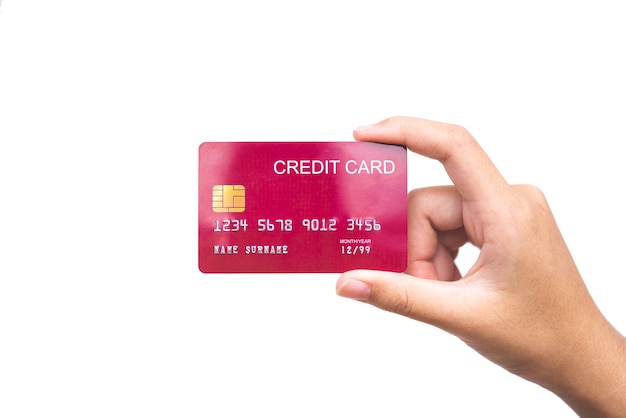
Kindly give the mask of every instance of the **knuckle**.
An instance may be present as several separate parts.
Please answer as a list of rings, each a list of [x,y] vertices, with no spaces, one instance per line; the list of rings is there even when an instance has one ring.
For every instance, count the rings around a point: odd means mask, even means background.
[[[535,203],[543,205],[547,203],[547,200],[542,190],[536,186],[532,185],[521,185],[523,192],[529,200]]]
[[[459,125],[449,124],[451,125],[447,125],[446,134],[446,141],[449,145],[446,152],[439,160],[441,163],[445,163],[453,153],[462,152],[462,149],[470,147],[477,147],[478,143],[477,142],[467,129]]]
[[[530,234],[534,236],[544,234],[552,218],[551,211],[546,198],[543,192],[538,187],[530,185],[517,185],[513,187],[515,197],[510,212],[510,216],[513,221],[510,225],[519,233]]]
[[[476,142],[475,140],[468,130],[462,126],[458,125],[450,125],[449,132],[449,138],[452,143],[460,145],[464,145],[475,144]]]
[[[408,194],[408,198],[409,202],[416,204],[419,207],[421,203],[429,201],[428,200],[428,196],[427,189],[423,188],[418,188],[420,189],[415,189],[411,190]]]
[[[519,194],[521,200],[525,203],[524,207],[528,209],[529,211],[534,212],[541,209],[546,209],[548,205],[546,197],[542,190],[536,186],[532,185],[519,185],[515,187]]]

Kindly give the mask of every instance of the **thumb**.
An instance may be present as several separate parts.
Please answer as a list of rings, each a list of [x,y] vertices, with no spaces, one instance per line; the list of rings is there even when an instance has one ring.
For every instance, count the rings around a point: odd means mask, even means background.
[[[403,273],[396,273],[384,271],[364,270],[354,270],[343,273],[339,278],[336,285],[336,292],[340,296],[365,302],[382,309],[449,330],[458,324],[458,320],[466,316],[467,299],[459,287],[460,282],[448,282],[419,278]]]

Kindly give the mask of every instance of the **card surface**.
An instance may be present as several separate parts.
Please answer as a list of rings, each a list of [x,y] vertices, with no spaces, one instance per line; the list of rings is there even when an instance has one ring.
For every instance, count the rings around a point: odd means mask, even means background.
[[[405,147],[384,144],[356,142],[207,142],[199,146],[199,168],[198,251],[200,272],[208,273],[337,273],[353,269],[376,269],[400,272],[407,268],[407,156]]]

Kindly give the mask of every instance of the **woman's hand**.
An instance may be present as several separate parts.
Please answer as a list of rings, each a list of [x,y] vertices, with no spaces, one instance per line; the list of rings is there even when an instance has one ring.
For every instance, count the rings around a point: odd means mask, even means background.
[[[487,358],[515,374],[548,388],[561,397],[578,413],[587,416],[623,416],[626,412],[626,341],[601,314],[586,288],[541,191],[531,186],[513,186],[508,184],[473,137],[462,127],[413,118],[394,117],[376,124],[355,129],[354,135],[357,140],[404,145],[412,151],[442,163],[454,185],[413,190],[409,195],[409,258],[406,273],[357,270],[344,273],[337,282],[337,293],[342,296],[363,301],[386,310],[437,326],[457,336]],[[459,248],[469,242],[480,249],[480,255],[468,273],[462,278],[454,263]]]

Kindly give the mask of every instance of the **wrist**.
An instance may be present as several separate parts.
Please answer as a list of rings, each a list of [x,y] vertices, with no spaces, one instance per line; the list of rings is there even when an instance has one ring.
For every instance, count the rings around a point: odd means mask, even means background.
[[[552,391],[567,403],[572,409],[582,417],[622,417],[626,408],[626,339],[606,321],[598,311],[599,319],[583,322],[579,335],[579,339],[569,343],[563,351],[563,355],[558,359],[556,372],[550,376],[545,376],[545,382],[537,382]]]

